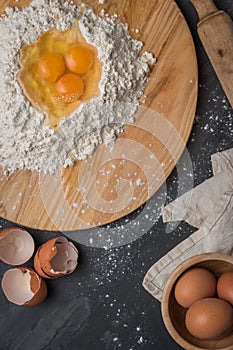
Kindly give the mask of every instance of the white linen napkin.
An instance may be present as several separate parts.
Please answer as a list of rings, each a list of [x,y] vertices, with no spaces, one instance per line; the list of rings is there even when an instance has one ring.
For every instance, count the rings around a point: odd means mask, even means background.
[[[192,256],[203,253],[214,252],[218,252],[233,255],[233,149],[214,154],[211,158],[214,176],[204,182],[195,188],[169,204],[163,209],[162,214],[164,222],[184,220],[193,226],[198,228],[198,230],[174,248],[151,267],[144,278],[143,283],[144,288],[156,298],[161,301],[164,286],[171,272],[183,261]]]

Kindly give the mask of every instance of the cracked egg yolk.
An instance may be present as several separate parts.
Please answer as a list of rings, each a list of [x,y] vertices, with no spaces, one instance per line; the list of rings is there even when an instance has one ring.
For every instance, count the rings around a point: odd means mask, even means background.
[[[70,103],[76,101],[83,95],[84,89],[84,85],[83,81],[80,76],[70,73],[68,73],[64,75],[57,81],[55,88],[58,100],[60,98],[66,102],[66,103]]]
[[[77,24],[70,29],[63,32],[59,32],[54,28],[43,34],[39,38],[36,42],[21,48],[19,61],[21,68],[17,78],[22,88],[25,95],[32,104],[40,111],[45,114],[45,124],[57,129],[62,118],[67,117],[79,107],[81,103],[85,102],[99,95],[99,89],[98,85],[101,75],[102,69],[102,65],[98,58],[98,52],[95,47],[87,43],[81,34]]]
[[[38,73],[41,78],[49,82],[54,82],[64,74],[65,70],[65,65],[64,60],[62,56],[57,54],[46,54],[41,57],[40,58],[38,62]]]
[[[65,59],[66,65],[69,69],[71,71],[78,74],[83,74],[87,72],[92,66],[94,62],[93,56],[91,52],[87,47],[80,45],[76,45],[71,47],[65,56]]]

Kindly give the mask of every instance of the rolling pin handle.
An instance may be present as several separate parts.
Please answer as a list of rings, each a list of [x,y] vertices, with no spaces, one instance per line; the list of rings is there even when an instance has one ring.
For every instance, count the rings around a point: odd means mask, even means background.
[[[217,7],[215,5],[212,0],[190,0],[191,4],[192,3],[196,10],[199,16],[200,20],[201,20],[206,17],[218,11]]]

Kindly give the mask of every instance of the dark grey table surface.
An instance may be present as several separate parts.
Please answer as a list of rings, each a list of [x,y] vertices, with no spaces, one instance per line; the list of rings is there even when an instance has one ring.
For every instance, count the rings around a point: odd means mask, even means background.
[[[162,190],[152,199],[151,204],[146,208],[147,212],[143,216],[150,224],[144,235],[131,243],[111,249],[97,248],[76,243],[80,251],[80,263],[78,269],[71,275],[63,279],[48,281],[49,294],[45,302],[37,307],[27,308],[19,307],[9,303],[0,289],[0,350],[114,350],[118,349],[127,350],[141,349],[145,350],[164,349],[175,350],[182,349],[172,339],[167,332],[162,321],[160,309],[160,303],[144,290],[142,286],[142,280],[149,267],[173,247],[191,234],[195,229],[182,221],[173,227],[167,227],[158,216],[154,204],[163,195]],[[190,157],[192,168],[192,173],[185,173],[187,166],[187,156],[182,156],[177,167],[183,169],[184,176],[181,181],[176,168],[166,182],[166,203],[177,197],[177,183],[185,189],[187,180],[191,176],[195,186],[212,176],[210,157],[213,153],[233,147],[233,112],[217,79],[212,67],[196,34],[197,14],[188,0],[176,0],[177,3],[185,17],[192,33],[196,47],[199,66],[199,93],[196,117],[186,152]],[[141,218],[140,214],[144,207],[126,218],[105,228],[111,233],[121,229],[123,233],[125,226],[132,222],[131,228],[132,232],[139,226]],[[60,233],[45,232],[28,229],[34,238],[37,246]],[[219,9],[225,10],[233,19],[233,5],[232,0],[216,0],[215,2]],[[11,222],[0,218],[0,229],[12,226]],[[9,268],[6,264],[0,263],[0,277]],[[79,238],[70,233],[68,237],[74,237],[77,243]],[[32,266],[32,260],[27,265]]]

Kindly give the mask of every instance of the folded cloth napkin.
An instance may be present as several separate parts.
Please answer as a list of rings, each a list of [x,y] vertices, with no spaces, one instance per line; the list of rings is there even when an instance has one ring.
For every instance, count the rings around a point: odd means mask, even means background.
[[[180,220],[184,220],[193,226],[198,228],[198,230],[174,248],[151,267],[147,273],[143,281],[144,288],[161,302],[163,289],[168,278],[172,271],[183,261],[192,256],[203,253],[218,252],[233,255],[233,149],[222,152],[214,154],[211,158],[214,176],[212,177],[163,208],[162,214],[164,222]]]

